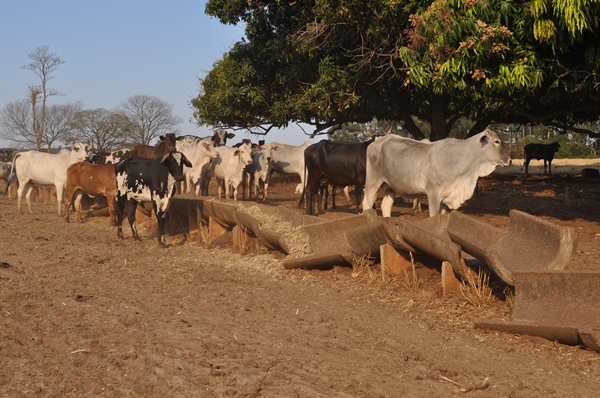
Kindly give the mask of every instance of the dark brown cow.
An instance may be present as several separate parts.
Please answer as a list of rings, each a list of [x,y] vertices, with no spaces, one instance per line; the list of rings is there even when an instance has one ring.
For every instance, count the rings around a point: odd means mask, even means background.
[[[74,193],[76,194],[75,205],[78,221],[83,222],[81,211],[81,199],[84,192],[90,196],[101,195],[105,196],[107,200],[110,218],[110,225],[115,225],[115,204],[117,191],[115,169],[115,165],[98,165],[80,162],[69,166],[67,170],[66,187],[65,216],[65,221],[69,222],[69,211],[72,201],[72,197]]]
[[[159,137],[162,142],[157,146],[152,146],[139,144],[130,149],[130,155],[131,157],[135,156],[150,159],[162,158],[166,156],[172,152],[176,151],[176,138],[174,133],[169,133],[164,136]]]
[[[546,174],[547,165],[548,163],[549,174],[552,174],[551,168],[551,164],[555,153],[559,151],[560,145],[558,142],[553,142],[549,144],[544,144],[534,143],[528,144],[524,147],[525,153],[525,160],[524,164],[525,168],[525,173],[528,174],[528,166],[531,160],[534,159],[539,160],[544,159],[544,174]]]

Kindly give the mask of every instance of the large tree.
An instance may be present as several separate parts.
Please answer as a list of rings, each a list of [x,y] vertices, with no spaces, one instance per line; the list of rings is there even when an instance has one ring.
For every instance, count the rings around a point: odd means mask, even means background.
[[[44,140],[47,108],[47,101],[48,97],[61,94],[59,92],[48,87],[48,81],[54,78],[50,75],[65,62],[53,52],[50,51],[49,46],[36,47],[28,56],[32,62],[21,66],[21,68],[29,70],[35,73],[40,79],[40,86],[30,86],[30,100],[34,109],[31,115],[34,118],[32,124],[35,128],[36,139],[35,144],[38,151],[40,150]],[[41,96],[41,108],[39,113],[35,110],[38,96]]]
[[[117,107],[117,111],[128,119],[130,123],[130,128],[125,132],[125,136],[130,143],[148,145],[161,135],[168,133],[179,133],[178,125],[183,122],[182,118],[173,114],[173,106],[156,97],[147,95],[136,95],[128,98]]]
[[[192,102],[198,123],[228,128],[268,129],[298,122],[314,125],[317,132],[355,122],[367,122],[375,118],[400,121],[417,140],[426,137],[414,118],[427,121],[431,139],[446,138],[457,121],[466,118],[475,121],[470,133],[476,133],[492,122],[540,122],[566,130],[578,131],[575,122],[598,119],[600,113],[597,72],[600,57],[597,18],[600,0],[537,0],[533,2],[506,0],[371,1],[353,0],[339,1],[321,0],[288,2],[270,1],[257,2],[209,0],[205,11],[228,24],[246,23],[246,39],[236,43],[201,81],[201,92]]]
[[[38,97],[35,94],[35,90],[31,90],[29,99],[18,100],[5,105],[0,112],[0,135],[5,138],[18,144],[24,147],[34,147],[38,148],[38,145],[44,145],[49,153],[54,142],[62,142],[68,144],[70,139],[71,126],[76,116],[82,109],[82,102],[59,104],[54,104],[47,107],[45,114],[45,127],[41,134],[37,123],[41,118],[41,110],[35,104]]]
[[[104,108],[96,108],[98,109],[84,110],[78,113],[71,126],[72,127],[71,140],[89,143],[96,151],[108,151],[125,147],[130,144],[127,140],[127,133],[132,130],[132,126],[128,118],[119,112],[108,110]]]

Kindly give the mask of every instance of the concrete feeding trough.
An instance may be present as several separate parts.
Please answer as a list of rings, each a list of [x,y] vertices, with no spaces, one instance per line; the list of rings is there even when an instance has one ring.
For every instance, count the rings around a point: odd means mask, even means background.
[[[474,321],[475,328],[541,337],[549,340],[571,345],[582,345],[589,349],[600,352],[600,272],[594,271],[533,271],[529,272],[514,272],[513,277],[515,289],[515,296],[513,317],[510,321],[482,319]]]
[[[509,286],[514,284],[512,274],[519,271],[548,271],[565,269],[576,250],[577,232],[575,228],[559,226],[539,218],[517,210],[511,210],[509,214],[509,224],[506,231],[493,227],[457,211],[450,213],[446,231],[452,241],[460,245],[463,250],[484,263]]]

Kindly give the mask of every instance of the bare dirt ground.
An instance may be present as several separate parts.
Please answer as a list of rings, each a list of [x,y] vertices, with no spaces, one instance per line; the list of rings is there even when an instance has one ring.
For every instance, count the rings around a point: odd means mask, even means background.
[[[115,227],[110,227],[106,217],[90,217],[85,224],[67,223],[56,215],[56,203],[33,203],[35,215],[17,215],[16,202],[0,194],[0,396],[82,397],[86,396],[201,397],[439,397],[457,396],[490,397],[596,397],[600,388],[600,354],[535,338],[474,330],[472,319],[510,317],[510,304],[504,300],[502,284],[493,280],[496,299],[478,309],[457,293],[438,299],[439,263],[417,257],[418,287],[401,278],[385,282],[371,280],[349,268],[339,267],[329,271],[281,270],[274,254],[237,255],[226,249],[207,249],[200,243],[180,235],[167,237],[170,248],[159,248],[155,236],[147,234],[142,241],[118,240]],[[556,172],[552,177],[536,174],[526,177],[518,168],[505,174],[497,173],[480,181],[480,196],[469,200],[460,210],[493,225],[506,227],[509,209],[519,209],[561,225],[575,226],[580,232],[578,250],[569,267],[573,269],[600,269],[600,180],[585,180],[574,173]],[[272,185],[273,204],[296,207],[295,181]],[[428,211],[412,216],[410,206],[399,201],[393,214],[424,218]],[[326,218],[352,215],[340,194],[340,210],[319,215]]]

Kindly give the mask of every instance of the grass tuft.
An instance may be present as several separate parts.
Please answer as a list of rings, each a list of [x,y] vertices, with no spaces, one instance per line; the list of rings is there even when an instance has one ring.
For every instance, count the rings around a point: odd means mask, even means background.
[[[492,290],[489,285],[489,272],[480,269],[476,277],[472,273],[468,273],[466,279],[462,281],[459,286],[459,290],[461,294],[469,303],[478,308],[484,305],[492,302],[494,297],[492,293]]]

